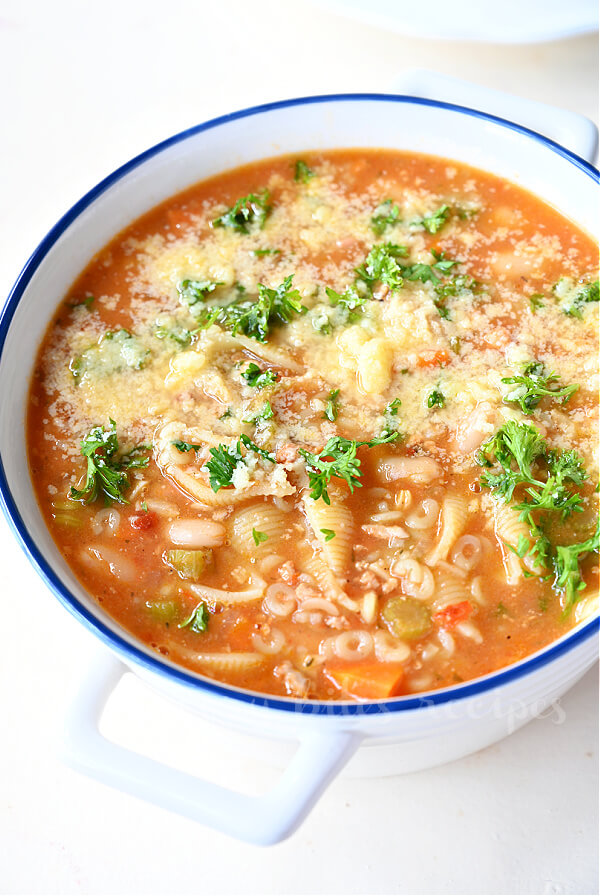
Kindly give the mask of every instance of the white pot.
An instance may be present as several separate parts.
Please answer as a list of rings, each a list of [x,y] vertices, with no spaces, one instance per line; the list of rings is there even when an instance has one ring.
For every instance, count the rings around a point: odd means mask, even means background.
[[[586,161],[556,143],[513,123],[462,107],[408,96],[354,95],[291,100],[239,112],[193,128],[142,154],[103,181],[64,216],[32,255],[14,287],[0,318],[0,497],[12,528],[36,568],[60,602],[110,649],[83,684],[66,725],[65,754],[69,762],[86,773],[248,841],[267,845],[284,838],[300,823],[329,782],[351,759],[356,773],[392,774],[433,766],[473,752],[505,736],[551,704],[583,675],[597,656],[598,619],[589,621],[530,658],[482,679],[434,693],[363,705],[310,703],[251,694],[206,680],[172,665],[122,630],[84,591],[55,547],[38,509],[27,468],[24,426],[28,384],[39,342],[59,302],[87,261],[126,225],[165,198],[212,174],[265,156],[337,147],[392,147],[456,159],[499,174],[539,195],[589,232],[597,232],[597,172]],[[98,719],[104,703],[127,666],[164,694],[213,721],[249,735],[301,743],[275,789],[264,797],[247,797],[178,772],[108,742],[98,732]],[[465,90],[475,103],[506,114],[507,102],[521,119],[526,115],[546,133],[567,136],[586,157],[594,156],[597,134],[592,124],[576,116],[527,103],[419,72],[411,76],[412,92],[465,99]]]

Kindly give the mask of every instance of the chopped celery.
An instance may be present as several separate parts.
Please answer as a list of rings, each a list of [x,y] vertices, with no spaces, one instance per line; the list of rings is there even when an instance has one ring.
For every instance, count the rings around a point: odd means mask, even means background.
[[[146,605],[152,617],[155,621],[167,624],[174,621],[178,614],[179,609],[177,603],[171,600],[157,600],[155,601],[147,601]]]
[[[178,573],[181,578],[189,580],[197,580],[208,566],[212,563],[213,557],[213,552],[209,549],[201,550],[167,550],[163,556],[166,563],[174,570]]]
[[[429,611],[422,602],[408,597],[394,596],[387,601],[382,611],[382,619],[393,636],[408,640],[419,638],[428,632],[431,626],[431,619]]]

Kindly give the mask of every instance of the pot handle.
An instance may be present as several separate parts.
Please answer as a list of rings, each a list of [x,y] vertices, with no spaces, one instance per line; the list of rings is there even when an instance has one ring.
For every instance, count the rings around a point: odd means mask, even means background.
[[[300,825],[328,785],[348,761],[360,744],[361,737],[347,731],[328,733],[314,731],[301,735],[299,748],[273,788],[263,796],[250,796],[238,793],[172,768],[111,742],[100,733],[99,723],[105,704],[128,668],[112,655],[102,653],[81,682],[68,711],[62,735],[61,756],[70,767],[93,778],[242,840],[259,845],[270,845],[285,839]]]
[[[405,71],[392,82],[391,88],[396,92],[465,106],[489,113],[517,123],[551,139],[586,161],[593,163],[596,157],[598,148],[598,129],[592,121],[577,113],[510,94],[428,70],[415,69]]]

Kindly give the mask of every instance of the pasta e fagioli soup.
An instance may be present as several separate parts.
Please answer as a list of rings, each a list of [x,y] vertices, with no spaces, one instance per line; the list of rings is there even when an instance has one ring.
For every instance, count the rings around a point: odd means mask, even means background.
[[[342,150],[263,160],[207,180],[170,199],[128,227],[90,262],[58,309],[39,350],[29,401],[28,439],[31,474],[45,519],[61,552],[94,599],[125,628],[161,655],[202,675],[260,692],[317,700],[377,700],[441,688],[490,673],[542,648],[595,611],[598,593],[597,454],[597,248],[591,238],[542,201],[507,181],[453,161],[386,150]]]

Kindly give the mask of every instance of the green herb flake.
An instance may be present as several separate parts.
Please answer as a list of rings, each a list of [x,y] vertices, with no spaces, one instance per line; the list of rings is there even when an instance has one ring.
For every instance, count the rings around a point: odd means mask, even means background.
[[[110,419],[110,428],[96,427],[89,432],[81,442],[81,453],[87,460],[87,469],[85,482],[82,489],[70,488],[70,498],[91,505],[101,494],[107,506],[114,502],[124,504],[128,503],[124,495],[130,484],[126,470],[134,468],[144,468],[148,466],[149,458],[140,456],[140,451],[147,450],[145,446],[137,446],[127,455],[118,456],[119,447],[115,421]]]
[[[277,248],[260,248],[252,250],[251,254],[256,257],[262,257],[272,255],[277,255],[281,254],[281,250]]]
[[[427,407],[431,409],[436,408],[444,408],[446,403],[446,399],[443,393],[438,389],[433,389],[429,394],[427,398]]]
[[[580,559],[587,554],[598,551],[599,528],[587,539],[574,545],[554,545],[543,530],[545,520],[562,519],[582,510],[582,497],[578,489],[588,478],[582,460],[574,450],[557,452],[548,445],[534,426],[507,421],[491,440],[485,443],[476,456],[477,463],[488,468],[482,475],[481,484],[506,503],[512,502],[517,489],[521,498],[513,506],[519,513],[520,519],[528,524],[533,546],[525,545],[526,539],[522,539],[514,550],[519,556],[532,558],[534,565],[541,568],[554,568],[555,576],[553,587],[562,596],[563,614],[567,615],[585,587],[580,570]]]
[[[371,227],[374,233],[378,236],[382,236],[389,227],[392,227],[399,223],[399,208],[391,199],[387,199],[380,204],[375,210],[375,214],[371,219]]]
[[[141,509],[146,513],[148,513],[148,508],[147,503],[145,500],[141,502]]]
[[[275,457],[255,444],[247,435],[242,434],[235,446],[229,446],[222,444],[210,448],[211,459],[205,465],[208,472],[210,485],[215,493],[221,489],[232,485],[233,474],[238,464],[244,463],[244,456],[241,451],[242,444],[248,450],[252,451],[270,462],[275,463]]]
[[[312,178],[316,176],[316,172],[310,168],[303,160],[299,159],[294,163],[294,180],[297,182],[306,184]]]
[[[254,362],[250,362],[246,370],[241,372],[241,376],[245,380],[247,384],[253,388],[262,389],[275,383],[278,378],[278,374],[273,369],[268,369],[264,371]]]
[[[366,310],[369,299],[366,295],[360,295],[355,286],[349,286],[343,293],[339,293],[327,286],[326,293],[332,306],[338,307],[342,310],[346,322],[353,323],[359,320],[361,316]],[[331,326],[328,319],[325,324],[331,332]],[[325,331],[321,328],[321,332]]]
[[[253,229],[262,229],[271,210],[269,190],[265,189],[258,193],[251,193],[237,200],[233,206],[212,222],[213,227],[223,227],[245,235]]]
[[[325,418],[332,422],[336,422],[339,412],[337,400],[341,389],[335,389],[330,392],[327,401],[326,407],[324,413]]]
[[[326,504],[330,505],[330,497],[328,493],[328,485],[332,478],[338,478],[346,482],[351,492],[356,488],[362,487],[360,480],[362,475],[361,462],[357,455],[359,447],[372,447],[376,445],[395,441],[398,437],[398,433],[390,433],[372,439],[368,441],[356,441],[336,436],[329,439],[323,449],[316,455],[300,448],[299,452],[305,461],[311,490],[310,497],[314,500],[321,498]]]
[[[194,609],[190,615],[185,621],[178,625],[179,630],[186,628],[196,633],[203,633],[207,631],[209,622],[210,615],[205,603],[201,602]]]
[[[524,414],[531,415],[545,396],[564,403],[579,389],[579,385],[573,384],[560,388],[555,387],[560,378],[553,372],[546,372],[543,363],[533,361],[524,366],[523,375],[502,378],[501,383],[509,385],[513,385],[517,387],[507,393],[503,398],[504,403],[517,403]]]
[[[258,299],[239,299],[226,306],[215,306],[204,309],[198,319],[200,327],[204,329],[216,324],[230,331],[234,336],[241,333],[262,343],[266,342],[271,330],[275,326],[289,323],[294,316],[306,313],[307,309],[302,303],[302,297],[298,291],[292,288],[293,275],[289,275],[279,286],[274,289],[258,284]]]
[[[537,311],[545,306],[543,301],[545,297],[543,294],[536,293],[531,295],[529,298],[530,307],[533,314],[537,313]]]
[[[450,205],[444,204],[430,215],[424,217],[414,222],[412,226],[422,226],[429,233],[433,235],[439,232],[450,217],[451,212]]]
[[[186,442],[182,440],[177,440],[172,442],[172,444],[179,452],[184,453],[191,451],[197,451],[204,447],[200,444],[195,444]]]
[[[265,533],[257,530],[254,527],[252,530],[252,535],[256,546],[258,546],[262,543],[267,541],[269,536]]]
[[[323,528],[319,530],[325,537],[325,542],[328,542],[332,540],[336,535],[335,531],[329,529]]]

